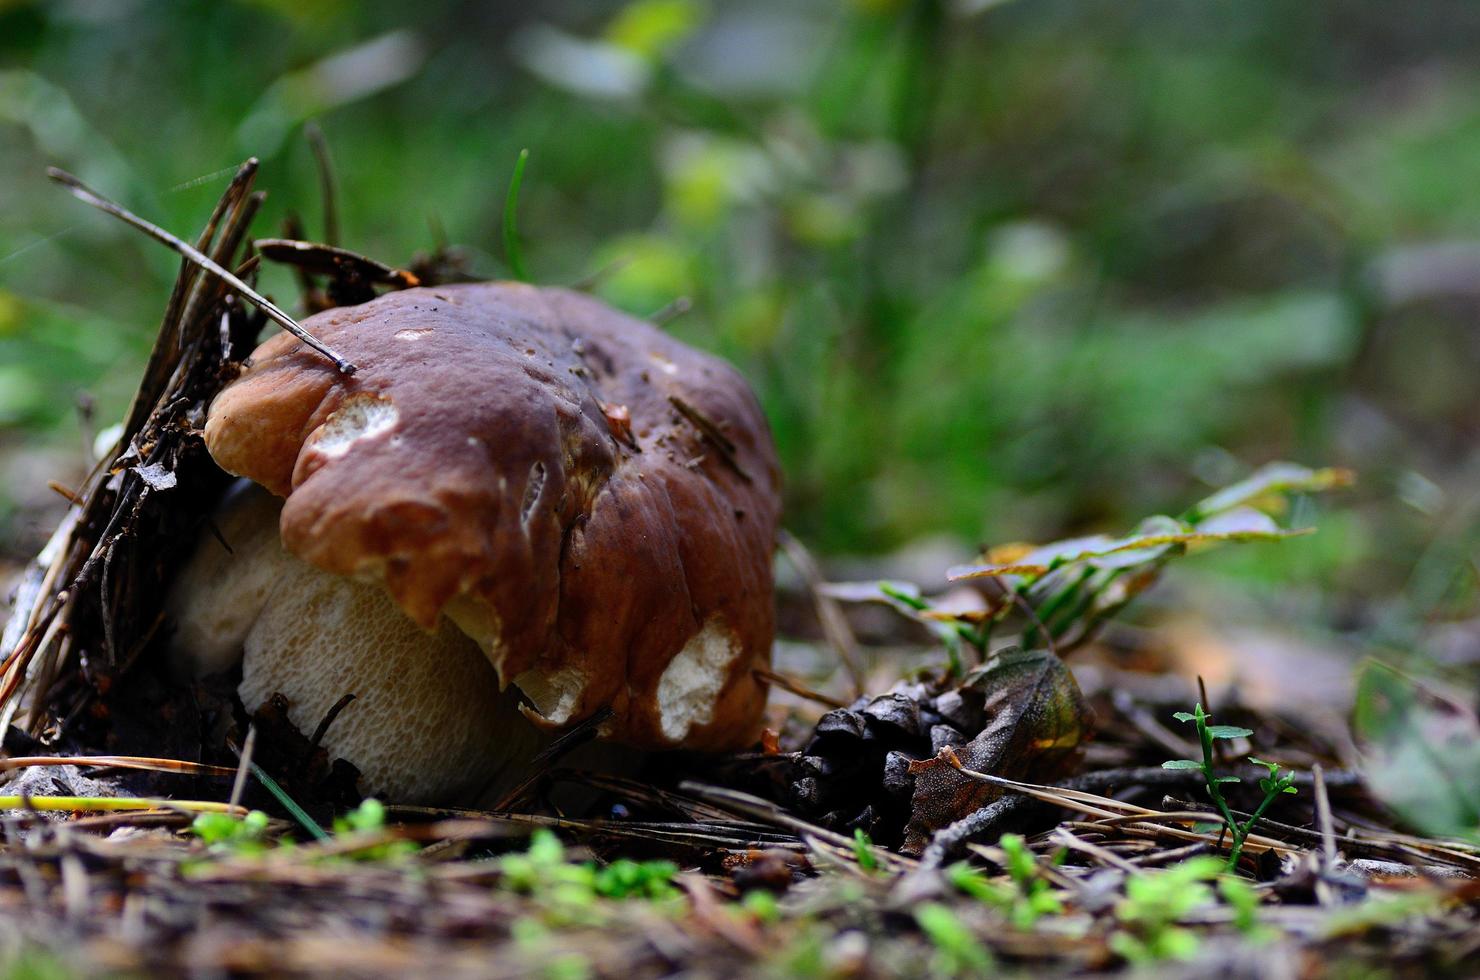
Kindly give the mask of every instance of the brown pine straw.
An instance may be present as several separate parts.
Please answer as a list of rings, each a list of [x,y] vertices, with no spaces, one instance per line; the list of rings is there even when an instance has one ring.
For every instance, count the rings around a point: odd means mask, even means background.
[[[134,756],[95,755],[91,756],[45,756],[0,758],[0,772],[32,767],[51,766],[69,766],[140,770],[199,776],[232,776],[236,771],[232,768],[170,759]]]

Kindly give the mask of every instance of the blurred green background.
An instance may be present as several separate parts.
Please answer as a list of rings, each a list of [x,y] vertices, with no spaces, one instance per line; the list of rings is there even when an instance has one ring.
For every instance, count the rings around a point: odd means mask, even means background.
[[[1320,521],[1316,538],[1209,558],[1202,571],[1308,624],[1400,650],[1421,641],[1453,664],[1477,662],[1474,556],[1480,527],[1477,372],[1480,348],[1480,4],[1266,0],[653,0],[552,3],[76,0],[0,3],[0,548],[12,562],[35,548],[55,510],[44,484],[81,466],[78,397],[92,399],[98,426],[117,418],[132,390],[177,266],[168,253],[46,183],[44,167],[59,164],[169,229],[193,234],[239,161],[257,154],[270,197],[258,233],[275,234],[291,210],[322,234],[318,178],[302,124],[317,119],[336,160],[344,244],[396,263],[444,238],[466,247],[472,273],[506,275],[499,238],[504,193],[519,149],[530,149],[519,220],[527,264],[538,282],[571,284],[598,274],[598,293],[640,316],[692,301],[667,329],[735,361],[757,386],[785,456],[790,528],[824,554],[886,554],[928,539],[965,551],[981,543],[1122,528],[1146,512],[1173,510],[1271,458],[1354,467],[1360,487],[1296,518]],[[296,294],[280,269],[263,279],[270,293]]]

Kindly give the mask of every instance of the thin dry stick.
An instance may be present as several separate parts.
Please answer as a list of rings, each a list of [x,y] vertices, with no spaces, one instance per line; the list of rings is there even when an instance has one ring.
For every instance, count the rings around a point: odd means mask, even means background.
[[[254,752],[257,733],[255,725],[249,725],[244,741],[229,800],[230,806],[234,809],[239,805],[243,794],[251,767],[251,760]]]
[[[1188,822],[1189,818],[1185,815],[1168,815],[1171,819],[1164,821],[1157,819],[1157,814],[1147,815],[1130,815],[1090,822],[1069,822],[1069,826],[1102,831],[1109,827],[1120,826],[1126,834],[1143,836],[1153,839],[1168,838],[1205,843],[1223,849],[1219,839],[1210,834],[1200,833],[1175,824]],[[1298,853],[1300,848],[1266,838],[1255,839],[1252,835],[1246,839],[1244,853],[1249,854],[1270,851],[1281,855]]]
[[[711,420],[694,406],[679,396],[670,395],[668,399],[671,405],[713,445],[724,460],[744,482],[751,483],[751,477],[739,463],[736,444]]]
[[[679,296],[652,314],[647,318],[656,326],[663,326],[692,309],[692,300],[686,296]]]
[[[1330,804],[1325,784],[1323,768],[1318,762],[1312,766],[1317,819],[1322,841],[1322,862],[1325,869],[1330,870],[1336,859],[1337,851]]]
[[[783,827],[803,837],[810,837],[838,848],[852,856],[855,840],[810,823],[792,815],[768,800],[738,791],[686,780],[680,783],[679,790],[709,801],[730,811]],[[919,866],[916,860],[875,847],[873,852],[880,865],[892,872],[907,871]]]
[[[1055,639],[1044,624],[1037,612],[1022,594],[1015,590],[1009,590],[1009,594],[1014,604],[1018,606],[1024,614],[1041,634],[1050,653],[1057,657],[1059,653]]]
[[[822,704],[834,709],[847,707],[847,703],[807,687],[794,679],[771,670],[757,668],[752,670],[752,674],[758,678],[781,688],[800,697]]]
[[[112,655],[115,603],[121,594],[114,590],[111,556],[117,543],[128,535],[148,492],[131,464],[172,463],[157,427],[182,404],[182,359],[198,356],[198,311],[203,295],[215,303],[231,290],[225,280],[205,276],[200,265],[185,257],[141,384],[129,410],[123,436],[114,451],[97,462],[78,492],[82,502],[69,513],[25,579],[0,645],[4,655],[0,663],[0,731],[23,709],[20,691],[53,676],[57,665],[67,660],[74,607],[78,601],[102,604],[104,646]],[[217,204],[194,250],[209,253],[218,265],[227,261],[259,196],[248,193],[257,161],[244,163]],[[46,710],[30,710],[27,725],[34,735],[45,724]],[[107,484],[115,464],[124,471],[122,488]],[[87,702],[80,697],[62,720],[67,725]],[[183,323],[191,324],[192,336],[182,336]],[[140,455],[142,446],[152,446],[145,459]],[[122,458],[115,458],[120,447],[127,447]]]
[[[1130,874],[1139,873],[1139,869],[1134,864],[1106,849],[1078,837],[1061,825],[1052,832],[1051,839],[1068,848],[1088,855],[1106,865],[1117,868]]]
[[[815,559],[801,541],[785,529],[779,529],[777,541],[788,560],[801,576],[805,582],[823,633],[850,678],[855,698],[863,696],[865,689],[864,675],[857,658],[857,640],[837,600],[824,591],[825,580]]]
[[[607,279],[631,265],[633,261],[632,256],[621,256],[604,266],[598,268],[570,284],[568,288],[575,291],[590,292]]]
[[[0,705],[6,705],[4,721],[7,725],[16,708],[12,699],[28,676],[28,668],[37,651],[46,648],[56,640],[64,625],[68,605],[74,601],[75,594],[70,588],[55,594],[51,605],[57,612],[44,631],[33,629],[31,633],[9,657],[5,662],[8,666],[0,692]]]
[[[351,375],[356,371],[355,365],[315,338],[283,310],[253,289],[239,278],[191,245],[163,229],[135,215],[89,188],[75,176],[52,166],[47,171],[48,177],[67,188],[76,197],[142,231],[224,282],[310,348],[331,360],[342,374]]]
[[[1127,821],[1154,822],[1171,816],[1183,823],[1198,820],[1217,820],[1221,825],[1222,819],[1216,814],[1193,811],[1173,815],[1086,792],[1022,782],[969,769],[963,766],[953,750],[942,749],[939,758],[969,778],[1006,788],[1041,801],[1094,816],[1105,822],[1118,823]],[[1288,852],[1294,850],[1283,842],[1251,833],[1246,839],[1246,848],[1254,852],[1265,850]],[[1179,828],[1166,827],[1163,832],[1188,840],[1208,840],[1212,838]]]

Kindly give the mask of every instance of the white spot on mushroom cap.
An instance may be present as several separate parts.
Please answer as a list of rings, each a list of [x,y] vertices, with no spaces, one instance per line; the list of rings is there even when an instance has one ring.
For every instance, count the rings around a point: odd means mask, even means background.
[[[660,678],[657,693],[661,729],[664,736],[674,743],[681,742],[694,727],[709,723],[713,718],[714,703],[729,676],[729,668],[740,652],[739,641],[718,618],[708,620],[671,661]]]
[[[343,456],[356,441],[377,436],[393,428],[399,420],[399,413],[388,397],[360,391],[347,397],[314,432],[308,441],[312,449],[331,457]]]
[[[393,335],[395,339],[409,341],[414,341],[422,339],[434,332],[433,328],[427,327],[420,328],[407,328],[399,330]]]

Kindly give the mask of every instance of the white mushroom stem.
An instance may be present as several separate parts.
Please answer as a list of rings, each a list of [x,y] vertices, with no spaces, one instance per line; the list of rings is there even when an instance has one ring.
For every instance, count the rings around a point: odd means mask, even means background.
[[[180,572],[167,607],[176,625],[172,649],[176,664],[199,676],[228,671],[241,656],[243,676],[237,692],[250,712],[277,692],[288,698],[288,719],[302,732],[311,735],[344,694],[356,695],[328,728],[321,743],[331,757],[344,758],[360,770],[362,790],[402,802],[469,802],[494,796],[523,777],[530,759],[551,739],[519,715],[517,691],[500,692],[496,673],[476,643],[446,621],[430,635],[405,616],[382,589],[325,573],[284,552],[277,533],[279,502],[255,485],[235,490],[214,518],[231,552],[213,534],[203,534],[195,554]]]

